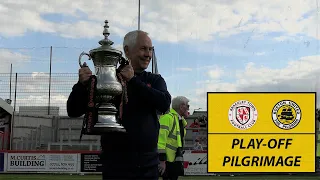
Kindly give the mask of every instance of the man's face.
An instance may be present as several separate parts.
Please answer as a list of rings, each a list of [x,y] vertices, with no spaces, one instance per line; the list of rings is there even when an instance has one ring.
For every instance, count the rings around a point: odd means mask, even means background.
[[[187,103],[183,103],[185,104],[180,105],[180,109],[182,113],[182,116],[185,118],[187,118],[189,115],[188,111],[189,113],[189,104]]]
[[[151,60],[153,48],[151,39],[145,34],[143,33],[139,33],[136,43],[133,47],[129,47],[126,51],[127,56],[131,62],[131,64],[134,70],[137,71],[141,71],[147,69],[149,64]]]

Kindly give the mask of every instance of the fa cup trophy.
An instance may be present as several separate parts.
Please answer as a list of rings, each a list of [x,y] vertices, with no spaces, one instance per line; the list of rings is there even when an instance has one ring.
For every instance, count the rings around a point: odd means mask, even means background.
[[[105,22],[103,34],[105,38],[99,41],[100,47],[90,50],[89,53],[82,52],[79,57],[79,63],[80,67],[84,67],[81,61],[82,56],[86,55],[90,58],[88,59],[93,61],[95,71],[95,75],[92,75],[89,80],[88,94],[88,98],[87,111],[84,118],[83,125],[80,138],[81,139],[82,134],[93,135],[101,135],[112,131],[125,132],[124,126],[121,126],[116,116],[117,110],[115,106],[112,102],[115,96],[118,96],[125,93],[124,90],[124,84],[120,83],[117,77],[117,67],[118,63],[121,66],[128,64],[128,61],[122,57],[122,52],[118,50],[111,47],[113,44],[113,42],[107,38],[110,34],[108,30],[108,21],[106,20]]]

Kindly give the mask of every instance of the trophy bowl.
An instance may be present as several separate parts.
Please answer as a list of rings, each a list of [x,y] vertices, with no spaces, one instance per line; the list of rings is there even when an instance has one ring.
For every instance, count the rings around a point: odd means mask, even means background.
[[[124,128],[119,122],[116,116],[117,110],[115,106],[111,101],[114,97],[122,94],[123,90],[122,84],[118,81],[117,76],[117,66],[123,58],[122,56],[122,52],[116,49],[112,48],[113,42],[107,38],[110,34],[108,30],[108,22],[106,19],[103,33],[104,37],[105,38],[99,41],[100,47],[90,50],[89,53],[82,52],[79,57],[79,63],[80,67],[84,67],[81,61],[83,55],[89,56],[88,60],[92,60],[94,65],[95,75],[95,79],[91,80],[91,84],[88,85],[95,88],[94,93],[88,93],[89,99],[94,97],[94,101],[88,103],[90,107],[94,108],[93,112],[97,113],[96,117],[89,112],[86,116],[93,116],[93,121],[86,124],[87,132],[85,134],[97,135],[101,135],[110,132],[125,132]],[[92,126],[89,129],[87,126]]]

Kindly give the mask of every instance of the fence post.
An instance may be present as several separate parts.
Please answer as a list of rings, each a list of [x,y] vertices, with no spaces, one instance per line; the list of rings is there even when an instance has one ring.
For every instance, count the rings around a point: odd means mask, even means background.
[[[10,133],[10,148],[8,149],[12,150],[13,138],[14,132],[13,134],[14,128],[14,124],[16,113],[16,105],[17,89],[17,76],[18,76],[16,72],[15,74],[15,85],[14,100],[14,110],[11,117]],[[10,86],[11,88],[11,84],[10,82]],[[11,74],[9,75],[11,76]],[[11,77],[9,78],[11,79]]]
[[[56,142],[58,141],[59,127],[59,123],[60,117],[58,116],[53,116],[52,119],[52,127],[51,125],[52,129],[52,136],[51,140],[52,142]]]
[[[9,87],[10,85],[9,89],[10,93],[9,91],[9,98],[11,102],[12,99],[11,98],[12,86],[11,88],[12,84],[12,64],[11,62],[10,71],[10,80],[9,85],[10,83]]]
[[[17,76],[18,76],[16,72],[15,79],[15,87],[14,100],[14,113],[16,110],[16,104],[17,90]]]
[[[51,81],[52,67],[52,45],[50,48],[50,58],[49,73],[49,87],[48,94],[49,92],[48,97],[48,115],[50,115],[50,108],[51,104],[50,106],[51,100]]]

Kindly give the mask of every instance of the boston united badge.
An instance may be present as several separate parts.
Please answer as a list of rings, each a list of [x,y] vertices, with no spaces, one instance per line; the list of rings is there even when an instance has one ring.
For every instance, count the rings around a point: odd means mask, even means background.
[[[295,128],[300,122],[301,120],[302,113],[300,108],[298,104],[291,100],[282,100],[275,105],[272,111],[272,119],[275,125],[281,129],[288,130]]]
[[[250,102],[246,100],[239,100],[231,105],[230,109],[229,107],[228,117],[231,124],[233,126],[238,129],[245,130],[250,128],[255,124],[257,120],[258,114],[257,110],[253,103]]]

